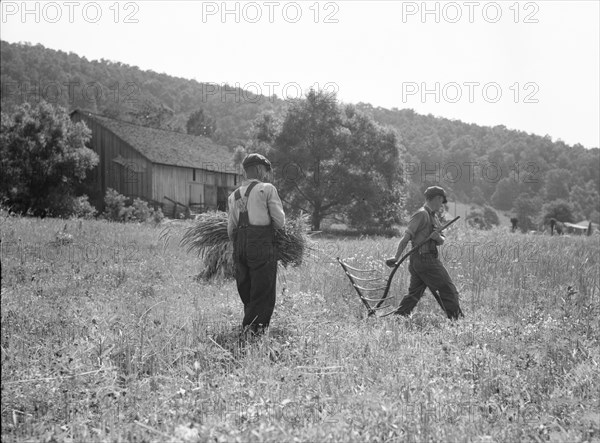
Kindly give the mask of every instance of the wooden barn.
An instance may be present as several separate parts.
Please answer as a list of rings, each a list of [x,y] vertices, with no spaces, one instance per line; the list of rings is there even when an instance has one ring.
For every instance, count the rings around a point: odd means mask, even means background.
[[[227,197],[239,184],[241,176],[233,165],[233,156],[226,147],[217,145],[208,138],[146,127],[113,119],[84,111],[76,110],[70,114],[73,121],[84,121],[92,133],[90,146],[100,157],[100,163],[90,175],[89,184],[93,190],[90,201],[98,207],[103,206],[103,198],[107,189],[111,188],[130,198],[140,198],[162,208],[166,216],[175,217],[184,212],[201,212],[211,209],[226,210]]]

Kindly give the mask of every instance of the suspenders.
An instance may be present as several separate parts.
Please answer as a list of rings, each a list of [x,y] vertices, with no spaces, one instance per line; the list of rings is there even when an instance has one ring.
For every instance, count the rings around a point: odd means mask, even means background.
[[[252,181],[248,186],[244,195],[247,198],[249,195],[254,186],[259,183],[256,181]],[[241,197],[240,188],[238,188],[235,192],[235,200],[239,200]]]
[[[253,259],[262,258],[266,260],[276,260],[276,256],[274,252],[274,232],[272,224],[263,226],[250,224],[247,203],[247,199],[254,186],[260,182],[251,182],[244,193],[245,200],[242,200],[239,214],[237,227],[234,230],[234,255],[240,262],[245,263],[248,258],[249,253]],[[236,202],[242,198],[239,188],[235,192],[234,196]]]
[[[240,211],[238,222],[238,228],[250,226],[248,213],[247,208],[247,200],[250,193],[254,187],[258,182],[252,181],[248,186],[244,195],[246,200],[242,200],[243,207]],[[239,187],[235,192],[235,199],[236,201],[242,198],[241,193]]]

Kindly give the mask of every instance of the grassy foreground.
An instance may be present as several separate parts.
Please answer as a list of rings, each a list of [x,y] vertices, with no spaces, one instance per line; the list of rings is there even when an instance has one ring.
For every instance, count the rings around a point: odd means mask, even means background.
[[[467,441],[471,442],[512,441],[600,441],[600,317],[599,238],[528,236],[501,231],[477,232],[460,225],[449,230],[442,257],[459,290],[465,320],[455,323],[448,322],[428,292],[410,318],[365,319],[365,310],[333,256],[340,256],[359,267],[374,266],[387,276],[381,260],[396,251],[396,239],[317,240],[313,254],[301,267],[279,271],[278,300],[269,336],[241,348],[236,338],[243,311],[233,281],[197,282],[201,262],[177,246],[185,224],[173,225],[168,244],[159,241],[161,227],[116,224],[98,221],[66,221],[3,217],[1,223],[2,246],[1,327],[2,375],[2,441],[159,441],[312,441]],[[408,270],[404,264],[395,276],[394,294],[402,294],[408,286]]]

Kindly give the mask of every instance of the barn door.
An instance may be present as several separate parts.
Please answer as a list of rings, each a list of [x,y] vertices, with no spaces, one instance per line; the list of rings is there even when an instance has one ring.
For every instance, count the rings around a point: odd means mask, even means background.
[[[195,205],[200,204],[204,202],[203,200],[204,194],[203,185],[199,183],[190,183],[190,202],[188,202],[192,205]]]
[[[217,196],[217,209],[221,211],[227,211],[228,189],[227,187],[218,187]]]
[[[205,184],[204,187],[204,202],[207,207],[212,209],[216,209],[217,207],[217,186],[213,185],[209,185]]]

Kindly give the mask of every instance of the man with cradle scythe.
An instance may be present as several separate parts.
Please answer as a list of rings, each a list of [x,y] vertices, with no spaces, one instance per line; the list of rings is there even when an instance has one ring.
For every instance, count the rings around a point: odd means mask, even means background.
[[[437,246],[443,244],[445,239],[437,230],[441,226],[436,214],[447,201],[446,194],[443,188],[436,186],[431,186],[425,192],[426,202],[411,218],[403,237],[399,243],[395,257],[386,260],[386,265],[393,268],[400,259],[402,253],[409,241],[412,241],[413,247],[425,241],[421,247],[410,256],[409,272],[410,276],[409,293],[404,297],[395,313],[404,316],[409,315],[423,295],[426,288],[430,290],[446,314],[448,318],[455,320],[463,316],[459,303],[458,292],[446,269],[438,258]]]

